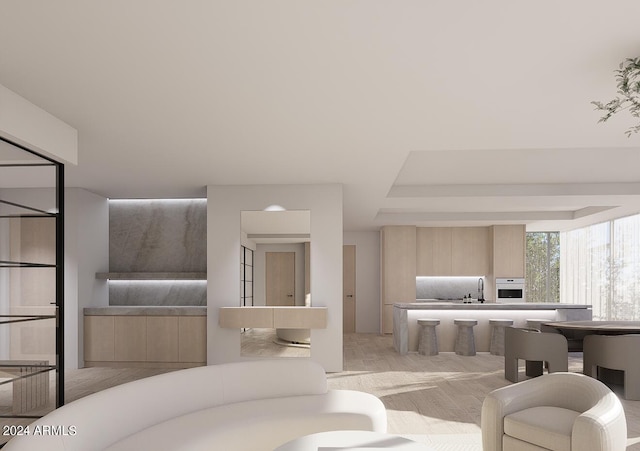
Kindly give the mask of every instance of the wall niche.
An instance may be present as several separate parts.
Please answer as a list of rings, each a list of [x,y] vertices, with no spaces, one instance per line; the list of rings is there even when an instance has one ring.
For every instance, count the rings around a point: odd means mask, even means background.
[[[126,199],[128,200],[109,200],[109,273],[100,277],[109,279],[109,304],[120,306],[206,306],[206,199]]]

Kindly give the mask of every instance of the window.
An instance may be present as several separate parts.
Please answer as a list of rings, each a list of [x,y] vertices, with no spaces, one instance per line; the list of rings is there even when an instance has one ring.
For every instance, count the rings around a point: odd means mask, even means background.
[[[636,215],[561,233],[562,249],[562,275],[561,296],[562,302],[570,303],[591,304],[593,309],[593,317],[597,320],[640,320],[640,241],[640,215]]]
[[[558,232],[530,232],[526,234],[526,274],[525,297],[528,302],[559,302],[560,296],[560,241]]]

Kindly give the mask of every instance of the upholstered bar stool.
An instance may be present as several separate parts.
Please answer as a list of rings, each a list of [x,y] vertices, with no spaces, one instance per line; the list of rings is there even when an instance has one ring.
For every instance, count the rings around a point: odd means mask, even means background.
[[[419,342],[418,349],[419,354],[431,356],[440,354],[439,353],[436,330],[436,326],[440,324],[440,320],[436,319],[418,319],[417,322],[420,328]]]
[[[490,354],[494,355],[503,356],[504,354],[504,347],[505,327],[513,326],[514,321],[510,319],[490,319],[489,322],[491,331],[490,340]]]
[[[457,325],[457,335],[454,350],[457,355],[470,356],[476,355],[474,334],[473,327],[478,324],[476,319],[454,319],[454,324]]]

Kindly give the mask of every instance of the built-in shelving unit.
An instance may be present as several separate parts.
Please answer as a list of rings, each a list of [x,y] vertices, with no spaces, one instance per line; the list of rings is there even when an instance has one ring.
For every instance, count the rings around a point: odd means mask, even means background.
[[[96,274],[96,279],[109,280],[206,280],[207,276],[206,272],[101,272]]]

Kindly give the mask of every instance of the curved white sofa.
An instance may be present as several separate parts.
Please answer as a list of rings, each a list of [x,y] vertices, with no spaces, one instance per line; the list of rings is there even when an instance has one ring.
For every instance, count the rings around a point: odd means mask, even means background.
[[[34,435],[15,437],[4,447],[5,451],[44,450],[50,451],[135,450],[187,450],[191,451],[216,449],[239,450],[269,450],[300,436],[323,431],[348,429],[386,432],[386,410],[381,401],[369,393],[346,390],[328,390],[324,369],[317,363],[307,360],[261,360],[200,367],[172,372],[124,384],[87,396],[57,409],[31,424],[32,432],[39,426],[63,426],[67,432],[72,425],[76,432],[72,435]]]

